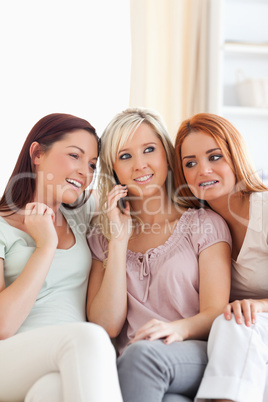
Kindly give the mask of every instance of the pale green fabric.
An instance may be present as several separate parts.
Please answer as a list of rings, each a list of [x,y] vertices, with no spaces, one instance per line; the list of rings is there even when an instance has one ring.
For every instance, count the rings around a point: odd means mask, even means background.
[[[47,325],[61,324],[86,320],[86,314],[85,310],[86,300],[87,284],[92,260],[91,253],[86,240],[86,234],[95,206],[94,197],[91,197],[84,206],[74,210],[61,209],[71,228],[75,236],[76,242],[74,246],[67,250],[57,249],[51,266],[48,274],[35,303],[30,313],[18,331],[21,332]],[[35,249],[35,242],[28,234],[8,224],[4,219],[0,217],[0,257],[4,259],[4,271],[6,286],[9,286],[19,275]]]

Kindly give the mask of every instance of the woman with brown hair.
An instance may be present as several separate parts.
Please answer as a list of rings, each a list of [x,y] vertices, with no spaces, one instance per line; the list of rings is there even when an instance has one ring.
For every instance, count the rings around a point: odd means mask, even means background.
[[[91,265],[91,254],[87,244],[85,235],[95,207],[94,197],[85,196],[86,189],[92,181],[99,151],[99,140],[94,128],[86,120],[67,114],[54,113],[44,117],[36,123],[27,137],[5,191],[0,201],[0,374],[1,381],[0,392],[0,401],[66,401],[122,402],[117,376],[114,350],[109,338],[103,329],[95,324],[87,323],[85,312],[88,277]]]
[[[230,302],[224,309],[224,314],[217,318],[213,324],[208,343],[208,352],[209,362],[196,398],[206,398],[221,401],[250,402],[262,402],[267,374],[268,350],[268,277],[267,272],[268,250],[268,190],[254,170],[250,162],[242,136],[229,121],[217,115],[200,113],[182,123],[177,134],[175,146],[176,157],[175,164],[175,182],[178,188],[178,195],[183,196],[189,206],[197,208],[205,207],[213,210],[222,216],[228,224],[232,237],[232,274]]]

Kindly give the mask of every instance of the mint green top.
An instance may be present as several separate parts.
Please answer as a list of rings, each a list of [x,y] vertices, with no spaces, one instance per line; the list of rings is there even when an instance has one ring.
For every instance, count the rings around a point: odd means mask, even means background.
[[[91,218],[95,208],[95,201],[92,195],[85,205],[77,209],[68,210],[61,207],[61,210],[75,236],[75,244],[69,249],[57,249],[49,271],[34,305],[27,318],[17,332],[23,332],[35,328],[47,325],[53,325],[86,320],[86,298],[88,278],[91,266],[92,259],[90,250],[86,240],[86,233],[88,229]],[[23,270],[28,260],[36,248],[35,242],[30,235],[10,225],[0,216],[0,258],[4,258],[4,271],[6,288],[16,279]]]

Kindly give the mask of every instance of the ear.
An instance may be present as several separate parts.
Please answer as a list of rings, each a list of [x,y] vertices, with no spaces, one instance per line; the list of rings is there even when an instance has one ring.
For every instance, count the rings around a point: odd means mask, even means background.
[[[40,164],[41,157],[43,153],[43,152],[42,148],[38,142],[33,142],[30,147],[29,152],[32,164],[32,166],[36,166]]]

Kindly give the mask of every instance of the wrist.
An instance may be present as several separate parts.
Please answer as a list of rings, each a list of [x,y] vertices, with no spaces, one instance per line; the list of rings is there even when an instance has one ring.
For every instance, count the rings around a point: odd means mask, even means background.
[[[36,243],[36,250],[40,251],[38,252],[51,253],[55,253],[55,252],[57,248],[57,243],[44,244],[40,243]]]
[[[113,238],[109,241],[108,246],[109,251],[112,250],[118,250],[122,251],[122,250],[126,252],[128,244],[128,239],[125,239]]]

